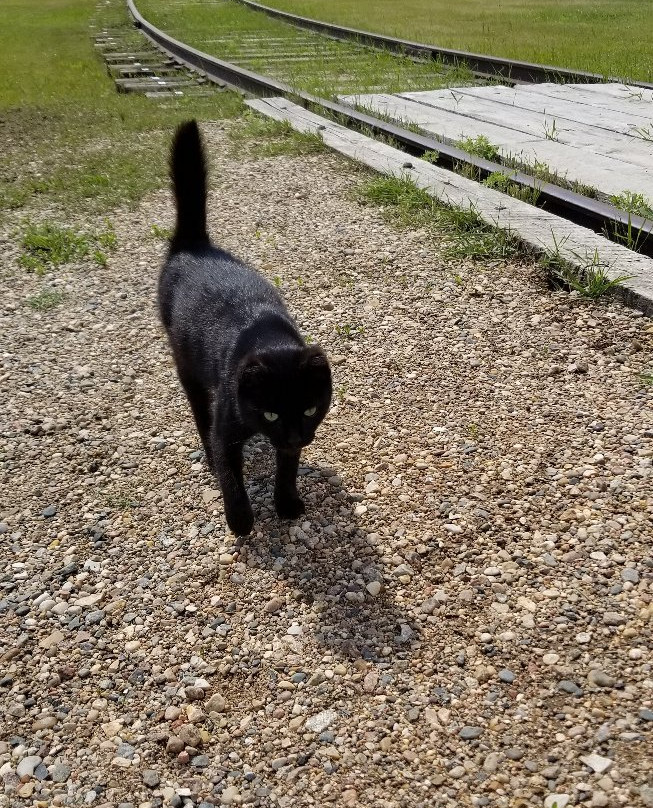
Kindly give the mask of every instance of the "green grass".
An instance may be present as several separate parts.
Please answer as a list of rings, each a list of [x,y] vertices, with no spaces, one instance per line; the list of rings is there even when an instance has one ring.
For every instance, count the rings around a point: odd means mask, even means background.
[[[458,3],[440,0],[346,0],[268,0],[269,5],[291,12],[385,34],[446,47],[594,72],[601,74],[649,81],[653,81],[653,64],[651,60],[651,0],[495,0],[468,0]]]
[[[472,76],[467,69],[442,65],[437,62],[418,62],[383,51],[363,47],[353,42],[336,41],[254,12],[235,2],[217,3],[204,0],[188,3],[171,0],[138,0],[138,8],[145,17],[166,32],[206,52],[229,61],[236,61],[254,71],[274,77],[295,87],[323,97],[374,90],[391,92],[410,89],[426,89],[468,83]],[[257,41],[246,41],[243,37],[255,37]]]
[[[511,179],[511,175],[501,172],[492,172],[482,183],[488,187],[500,191],[530,204],[536,205],[540,195],[539,189],[520,185]]]
[[[118,206],[134,207],[145,194],[167,182],[167,155],[171,133],[176,124],[190,117],[209,119],[232,117],[243,109],[241,97],[225,91],[206,98],[168,99],[164,104],[139,96],[119,95],[90,37],[89,24],[96,11],[94,0],[3,0],[3,23],[0,27],[0,69],[3,78],[0,89],[0,212],[35,205],[58,209],[62,215],[103,213]],[[102,7],[98,21],[125,32],[125,40],[142,48],[144,40],[128,22],[124,0],[112,0]]]
[[[55,307],[61,304],[65,298],[65,294],[62,291],[45,289],[38,294],[27,299],[27,304],[33,309],[39,311],[45,311]]]
[[[563,242],[555,242],[554,248],[544,253],[540,260],[540,264],[545,270],[553,287],[570,291],[575,291],[583,297],[590,299],[596,299],[616,290],[620,285],[631,277],[624,275],[612,278],[608,275],[610,268],[609,264],[602,260],[597,249],[584,255],[572,251],[573,265],[562,253]]]
[[[327,149],[321,136],[314,133],[296,131],[288,121],[278,121],[271,118],[266,118],[254,113],[246,113],[238,124],[229,129],[229,136],[232,146],[230,152],[232,156],[269,157],[278,156],[283,154],[296,156],[321,153]]]
[[[500,153],[498,147],[491,143],[487,137],[483,135],[479,135],[475,137],[465,137],[456,143],[457,146],[470,154],[476,156],[492,161],[498,161],[500,158]]]
[[[80,233],[70,228],[65,228],[51,222],[36,224],[28,222],[21,241],[23,250],[18,262],[29,270],[42,274],[51,268],[76,261],[81,261],[90,254],[96,263],[104,266],[107,262],[107,252],[116,249],[116,237],[112,227],[107,223],[104,231],[94,234]]]
[[[447,206],[432,197],[420,188],[408,177],[379,176],[366,181],[355,191],[360,202],[383,207],[387,219],[405,227],[425,227],[445,241],[444,256],[456,259],[474,259],[505,260],[519,253],[519,243],[509,232],[486,224],[471,206],[465,209]]]
[[[653,203],[644,197],[642,194],[626,190],[620,194],[611,196],[610,201],[616,207],[628,213],[642,217],[646,219],[653,220]]]

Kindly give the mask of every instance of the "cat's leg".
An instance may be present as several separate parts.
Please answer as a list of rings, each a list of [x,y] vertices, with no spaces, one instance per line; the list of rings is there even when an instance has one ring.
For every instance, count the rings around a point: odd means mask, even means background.
[[[210,391],[189,376],[181,376],[180,379],[186,393],[202,443],[205,453],[207,465],[214,470],[214,460],[212,455],[211,434],[211,400]]]
[[[298,494],[296,481],[300,457],[300,451],[289,453],[277,451],[276,455],[277,463],[274,498],[277,512],[282,519],[294,519],[305,512],[304,504]]]
[[[230,442],[213,431],[213,454],[215,461],[215,470],[222,490],[226,520],[231,531],[238,536],[245,536],[251,532],[254,521],[254,516],[245,487],[243,477],[243,441]]]

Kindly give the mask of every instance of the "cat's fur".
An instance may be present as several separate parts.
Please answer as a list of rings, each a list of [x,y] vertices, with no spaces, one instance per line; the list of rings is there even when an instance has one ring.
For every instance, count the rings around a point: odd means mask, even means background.
[[[236,535],[247,535],[253,527],[253,514],[243,481],[243,443],[257,432],[267,436],[276,450],[277,465],[274,498],[279,517],[293,519],[305,511],[297,491],[296,480],[301,448],[312,442],[317,427],[327,413],[332,395],[331,373],[326,356],[320,348],[306,345],[276,289],[254,270],[229,253],[211,245],[206,226],[206,165],[200,134],[195,120],[180,125],[174,139],[171,158],[171,173],[177,210],[176,226],[159,282],[159,308],[175,359],[179,378],[186,392],[208,461],[222,488],[227,524]]]

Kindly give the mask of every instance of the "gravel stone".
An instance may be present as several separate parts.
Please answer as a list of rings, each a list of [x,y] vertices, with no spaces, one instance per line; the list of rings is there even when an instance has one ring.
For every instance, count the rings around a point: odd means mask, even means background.
[[[50,772],[53,782],[58,783],[65,783],[70,777],[72,770],[71,766],[62,762],[55,763]]]
[[[43,762],[41,757],[32,755],[33,756],[27,756],[21,759],[16,768],[16,774],[20,779],[27,778],[32,776],[36,767]]]
[[[458,733],[459,737],[464,740],[473,740],[478,738],[482,735],[483,731],[481,727],[475,726],[464,726]]]
[[[160,781],[160,775],[156,770],[148,769],[143,770],[143,783],[150,788],[155,788],[159,785]]]
[[[327,728],[337,717],[337,713],[332,710],[326,710],[306,719],[304,726],[309,731],[317,733],[321,732]]]

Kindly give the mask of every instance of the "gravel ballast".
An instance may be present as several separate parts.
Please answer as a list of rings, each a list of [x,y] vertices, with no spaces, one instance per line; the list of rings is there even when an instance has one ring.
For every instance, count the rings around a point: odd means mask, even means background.
[[[281,523],[272,508],[272,457],[262,440],[250,443],[246,475],[256,518],[254,535],[239,543],[225,531],[221,495],[205,464],[156,311],[154,290],[165,244],[149,235],[152,223],[170,227],[174,212],[167,192],[113,218],[119,246],[104,268],[90,262],[60,267],[40,279],[17,265],[18,239],[7,227],[2,243],[0,485],[0,806],[52,806],[384,806],[652,806],[653,614],[653,390],[640,377],[651,370],[652,322],[613,302],[587,303],[564,293],[551,294],[533,261],[448,263],[426,232],[398,230],[384,222],[380,210],[353,202],[350,190],[363,176],[354,166],[330,154],[237,161],[226,154],[224,131],[206,127],[214,182],[210,226],[215,240],[276,278],[303,332],[327,348],[334,370],[334,405],[304,457],[299,487],[308,508],[302,521]],[[45,286],[66,293],[62,305],[40,313],[25,304]]]

